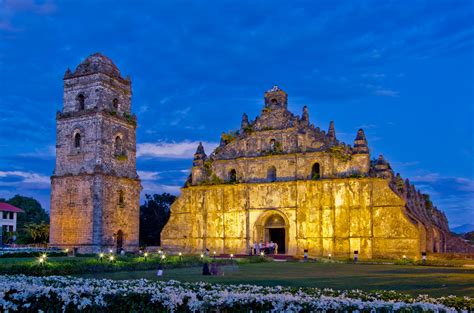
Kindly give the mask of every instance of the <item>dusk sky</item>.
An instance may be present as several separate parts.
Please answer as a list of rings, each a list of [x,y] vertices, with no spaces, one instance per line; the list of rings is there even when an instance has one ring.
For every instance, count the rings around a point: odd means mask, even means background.
[[[358,128],[365,129],[372,157],[383,154],[395,170],[431,196],[437,206],[447,214],[451,227],[474,222],[474,140],[473,136],[474,100],[474,11],[473,1],[361,1],[357,4],[349,1],[188,1],[60,1],[0,0],[0,199],[18,194],[35,197],[49,211],[50,176],[54,168],[56,111],[62,109],[63,74],[69,66],[72,70],[88,55],[99,52],[111,58],[125,76],[130,75],[133,89],[132,108],[138,119],[137,139],[138,165],[144,193],[178,192],[188,174],[198,142],[203,141],[208,155],[219,141],[221,132],[239,128],[242,114],[246,112],[252,120],[263,108],[263,93],[276,84],[289,94],[289,110],[300,116],[304,105],[308,106],[311,122],[327,131],[330,120],[334,120],[338,139],[352,145]]]

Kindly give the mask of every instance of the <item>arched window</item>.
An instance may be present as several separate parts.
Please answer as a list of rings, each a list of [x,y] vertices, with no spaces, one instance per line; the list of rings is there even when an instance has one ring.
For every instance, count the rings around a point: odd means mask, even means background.
[[[277,99],[273,98],[272,100],[271,98],[271,103],[274,105],[278,104],[278,103]]]
[[[119,156],[122,155],[123,155],[123,145],[122,138],[119,136],[118,135],[115,139],[115,155]]]
[[[270,142],[270,149],[273,153],[276,149],[276,141],[275,139],[271,139]]]
[[[113,109],[117,110],[118,108],[118,99],[116,98],[114,98],[112,102]]]
[[[85,98],[83,94],[79,94],[77,97],[77,101],[78,109],[81,110],[85,110]]]
[[[80,133],[76,133],[74,137],[74,147],[79,149],[81,146],[81,137]]]
[[[270,166],[272,167],[268,168],[267,175],[268,180],[271,182],[272,182],[276,181],[277,177],[277,172],[275,166]]]
[[[229,175],[229,182],[236,182],[237,180],[237,174],[235,169],[231,169],[233,170],[230,170]]]
[[[118,203],[120,206],[124,205],[124,193],[121,189],[119,192],[119,198]]]
[[[311,179],[315,180],[320,178],[321,177],[320,170],[320,164],[318,163],[314,163],[312,167],[311,175]]]

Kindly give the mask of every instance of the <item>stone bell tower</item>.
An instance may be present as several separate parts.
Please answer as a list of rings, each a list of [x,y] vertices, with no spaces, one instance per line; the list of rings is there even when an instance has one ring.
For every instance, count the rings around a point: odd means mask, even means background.
[[[121,77],[120,71],[110,59],[97,53],[85,59],[73,72],[68,69],[64,77],[63,111],[57,113],[56,154],[56,164],[52,178],[51,209],[50,246],[70,249],[75,248],[84,253],[97,252],[107,249],[132,251],[138,247],[139,231],[139,199],[141,186],[136,170],[136,118],[131,113],[131,79]]]

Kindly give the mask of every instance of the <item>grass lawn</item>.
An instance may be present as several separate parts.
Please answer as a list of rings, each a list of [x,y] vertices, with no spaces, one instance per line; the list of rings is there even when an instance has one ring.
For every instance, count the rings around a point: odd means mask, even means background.
[[[218,276],[201,276],[202,269],[198,267],[171,269],[165,270],[163,280],[175,280],[192,282],[201,281],[225,284],[255,284],[267,286],[277,285],[299,287],[311,287],[341,289],[361,289],[367,291],[377,289],[402,291],[413,295],[422,294],[427,294],[435,297],[453,295],[474,297],[474,270],[466,268],[416,266],[351,264],[317,263],[284,262],[272,262],[268,263],[244,264],[236,266],[224,266],[220,268],[224,275]],[[101,273],[79,275],[83,277],[94,278],[127,279],[145,278],[157,281],[156,270],[148,271]]]

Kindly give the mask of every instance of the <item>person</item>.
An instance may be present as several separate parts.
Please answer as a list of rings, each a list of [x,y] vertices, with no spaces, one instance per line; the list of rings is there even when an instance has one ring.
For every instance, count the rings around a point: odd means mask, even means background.
[[[275,254],[278,254],[278,245],[275,241],[274,247],[275,251]]]
[[[205,262],[203,266],[203,269],[202,274],[205,275],[211,275],[211,273],[209,269],[209,266],[207,262]]]
[[[274,245],[273,241],[270,241],[270,246],[269,251],[270,249],[270,254],[274,254]]]
[[[157,276],[160,277],[163,275],[163,268],[161,264],[158,265]]]
[[[262,239],[259,244],[259,249],[261,253],[263,251],[264,253],[264,244]]]
[[[253,246],[253,254],[256,255],[257,253],[257,249],[258,245],[257,245],[256,241],[254,241]]]
[[[208,257],[209,257],[210,253],[209,249],[207,247],[205,251],[205,256]]]
[[[218,275],[218,270],[217,263],[213,262],[211,263],[211,267],[210,271],[211,275]]]
[[[261,254],[260,253],[260,245],[257,243],[255,243],[256,256],[257,255]]]

